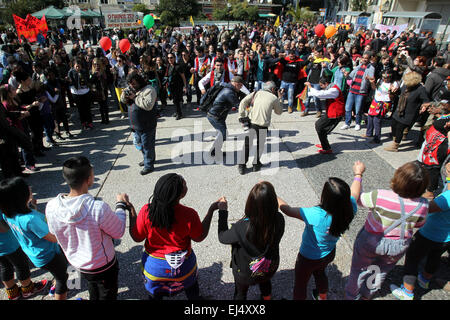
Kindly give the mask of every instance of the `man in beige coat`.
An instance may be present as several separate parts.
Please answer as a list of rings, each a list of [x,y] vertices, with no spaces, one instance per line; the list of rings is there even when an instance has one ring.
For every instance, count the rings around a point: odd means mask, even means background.
[[[240,174],[245,174],[246,168],[246,163],[248,162],[250,146],[250,140],[252,143],[255,135],[256,135],[257,145],[257,150],[253,164],[253,172],[256,172],[260,170],[262,166],[260,158],[264,149],[265,141],[267,136],[268,128],[271,122],[272,110],[278,115],[281,115],[282,109],[281,99],[283,95],[282,91],[277,91],[276,85],[273,81],[269,81],[263,84],[263,89],[247,95],[240,103],[239,108],[240,121],[249,126],[249,132],[245,135],[244,154],[244,159],[242,157],[238,157],[238,169]],[[245,160],[243,162],[239,160]]]

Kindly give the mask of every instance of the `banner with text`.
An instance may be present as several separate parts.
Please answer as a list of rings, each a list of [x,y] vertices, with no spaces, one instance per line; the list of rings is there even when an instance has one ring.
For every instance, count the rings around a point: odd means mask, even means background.
[[[407,30],[408,28],[408,24],[405,24],[393,26],[380,24],[376,24],[374,28],[380,30],[381,33],[386,33],[387,30],[390,30],[391,34],[393,31],[397,31],[396,36],[399,36],[401,33],[402,32]]]
[[[138,28],[143,27],[137,22],[140,18],[138,14],[136,13],[109,13],[104,15],[105,19],[105,24],[106,28]]]

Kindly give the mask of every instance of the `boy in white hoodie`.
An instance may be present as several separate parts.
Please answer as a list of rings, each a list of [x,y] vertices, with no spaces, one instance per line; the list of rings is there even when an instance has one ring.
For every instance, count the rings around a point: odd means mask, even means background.
[[[60,194],[46,205],[46,216],[50,232],[55,235],[70,264],[80,271],[82,278],[87,280],[90,300],[116,300],[118,289],[118,276],[119,268],[112,239],[119,239],[124,235],[126,220],[126,210],[129,204],[127,194],[118,194],[115,213],[107,203],[95,199],[88,191],[94,181],[93,169],[87,157],[80,156],[68,159],[63,165],[63,176],[70,188],[70,194]]]

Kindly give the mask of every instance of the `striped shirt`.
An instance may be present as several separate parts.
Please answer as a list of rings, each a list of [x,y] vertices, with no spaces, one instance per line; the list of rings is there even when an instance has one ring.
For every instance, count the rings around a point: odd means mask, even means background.
[[[365,223],[365,230],[371,233],[376,234],[384,233],[384,231],[396,221],[401,218],[401,207],[399,201],[399,196],[391,190],[377,190],[367,193],[362,193],[358,202],[358,205],[369,209],[369,213]],[[406,220],[404,238],[407,239],[412,237],[414,228],[421,228],[425,223],[428,210],[428,202],[423,198],[407,199],[403,198],[404,201],[406,214],[410,212],[418,206],[421,199],[423,203],[422,206],[419,210]],[[399,239],[401,236],[401,224],[385,235],[386,238]]]
[[[361,86],[365,72],[367,68],[367,66],[365,65],[361,65],[357,72],[350,89],[350,92],[356,94],[360,94]]]

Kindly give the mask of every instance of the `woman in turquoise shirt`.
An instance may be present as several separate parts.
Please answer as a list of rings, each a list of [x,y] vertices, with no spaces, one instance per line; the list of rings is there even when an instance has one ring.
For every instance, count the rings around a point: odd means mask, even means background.
[[[24,252],[35,266],[49,271],[55,278],[56,283],[55,298],[58,300],[65,300],[67,293],[67,262],[57,243],[56,237],[49,232],[48,226],[45,220],[45,215],[39,212],[34,209],[30,209],[29,205],[32,200],[32,195],[31,190],[23,178],[19,177],[7,179],[0,182],[0,209],[3,213],[3,218],[7,223]]]
[[[288,216],[302,220],[305,224],[305,230],[302,237],[301,247],[296,260],[294,290],[293,296],[294,300],[306,300],[307,285],[311,275],[314,277],[317,288],[313,290],[313,298],[323,300],[327,300],[328,284],[328,279],[325,273],[326,266],[334,260],[336,244],[340,237],[348,228],[357,210],[356,198],[357,200],[361,191],[362,176],[365,170],[365,166],[362,162],[356,161],[353,167],[353,171],[355,176],[351,187],[341,179],[333,177],[329,178],[325,184],[322,192],[320,204],[314,207],[308,208],[290,207],[283,199],[278,199],[280,210]]]
[[[47,284],[47,280],[42,280],[38,282],[32,282],[30,277],[31,275],[27,258],[13,234],[0,214],[0,278],[5,288],[9,300],[16,300],[22,297],[27,298],[44,289]],[[15,271],[21,286],[20,288],[15,281],[14,273]]]

